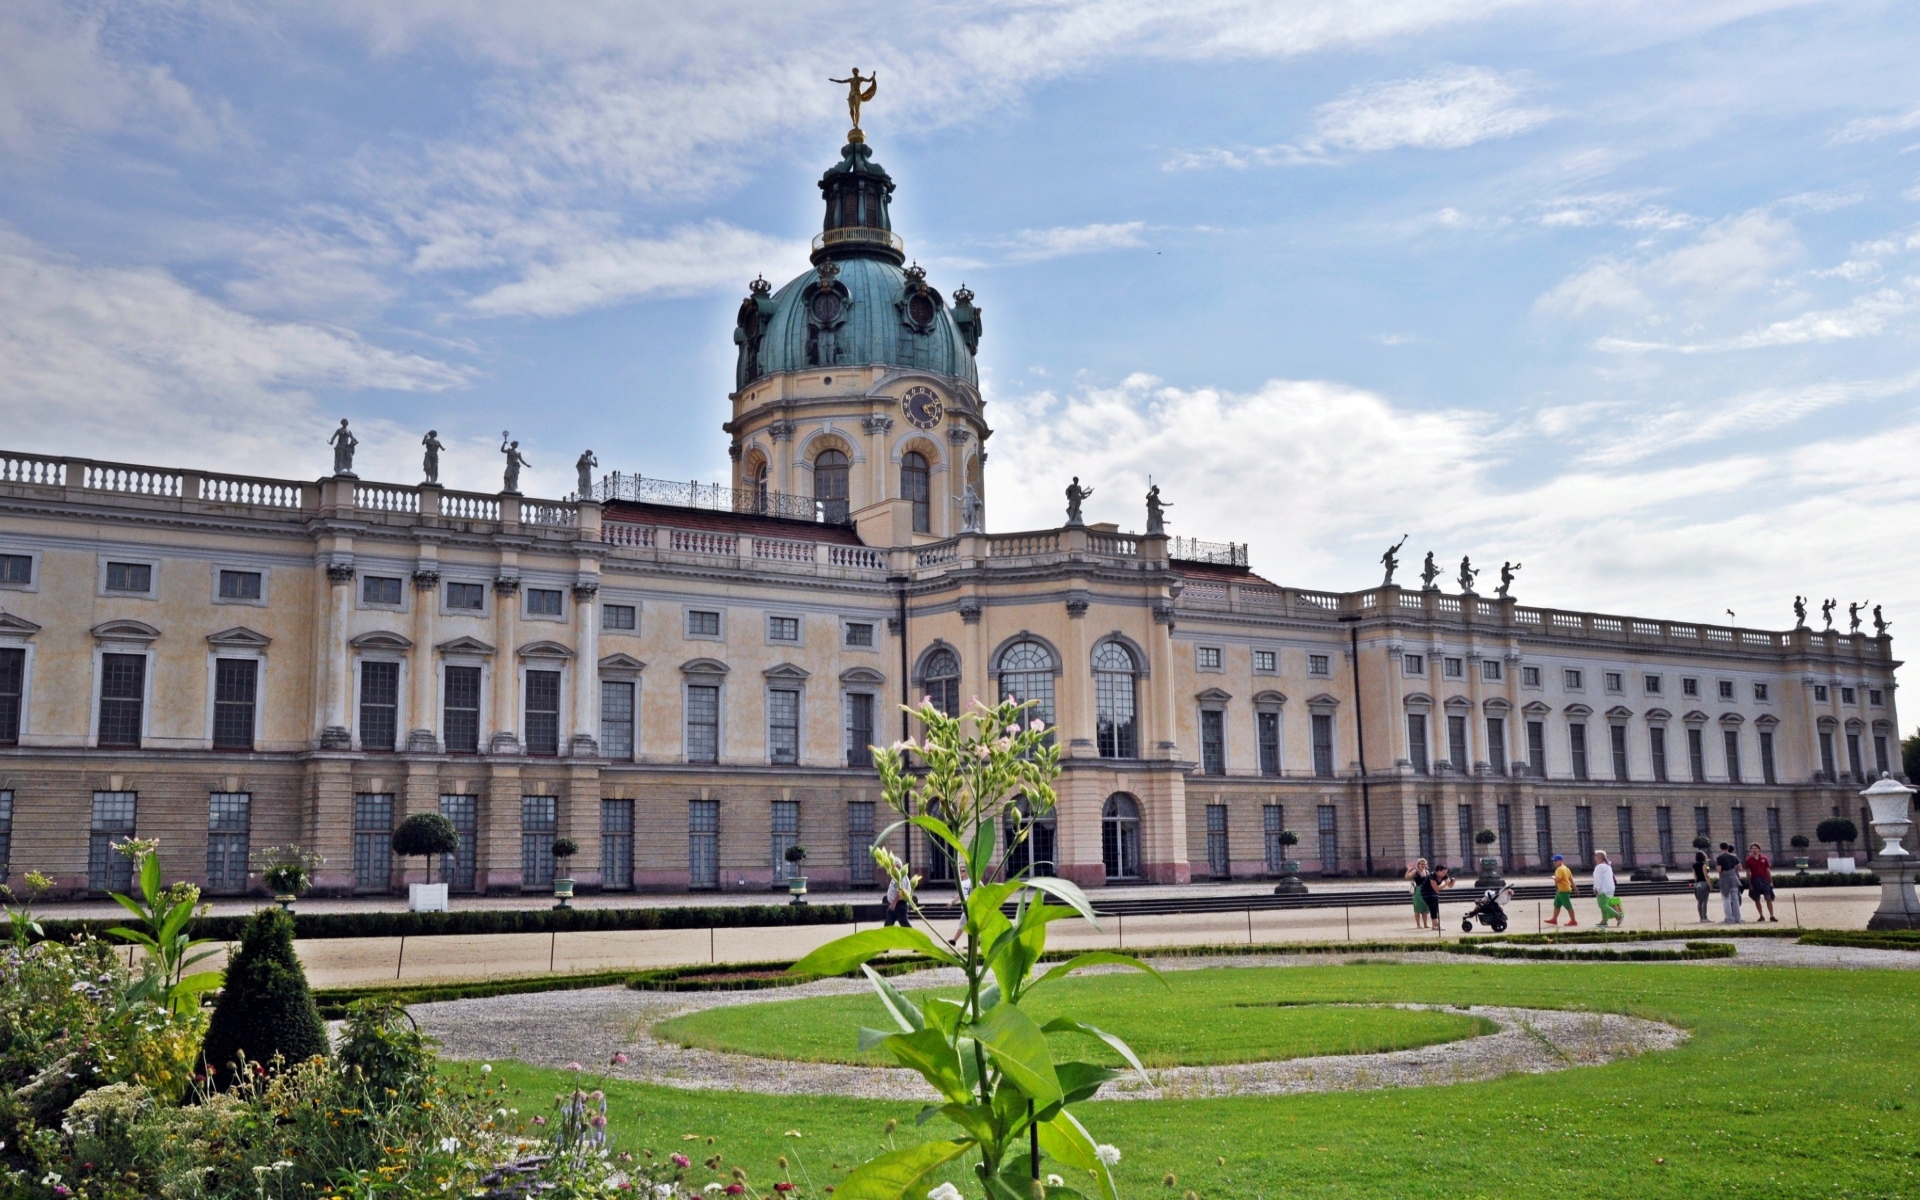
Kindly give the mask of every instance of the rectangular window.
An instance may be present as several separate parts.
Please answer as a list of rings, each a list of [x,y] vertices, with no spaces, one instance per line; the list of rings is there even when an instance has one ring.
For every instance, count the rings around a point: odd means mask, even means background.
[[[873,886],[876,882],[876,873],[871,851],[875,838],[875,804],[871,801],[849,801],[847,805],[846,843],[849,885],[857,887]]]
[[[1207,775],[1225,775],[1224,735],[1224,713],[1216,709],[1207,709],[1200,712],[1201,726],[1202,770]]]
[[[1586,725],[1579,723],[1574,723],[1569,725],[1570,746],[1574,780],[1583,781],[1589,779],[1586,737]]]
[[[1588,806],[1583,805],[1575,807],[1576,827],[1576,853],[1578,865],[1583,867],[1592,865],[1594,848],[1592,820],[1592,809]]]
[[[556,756],[559,750],[561,675],[560,671],[526,670],[525,675],[525,725],[527,754],[541,756]]]
[[[93,792],[89,842],[89,886],[92,891],[128,893],[131,889],[133,862],[117,850],[117,846],[135,833],[137,792]]]
[[[1857,703],[1856,698],[1857,694],[1855,689],[1851,687],[1841,687],[1841,702],[1846,705],[1853,705]]]
[[[137,593],[146,594],[152,590],[152,565],[143,563],[110,562],[106,566],[105,590],[112,592]]]
[[[1409,749],[1409,763],[1417,774],[1428,774],[1430,770],[1427,730],[1427,715],[1420,713],[1410,713],[1407,718]]]
[[[1682,678],[1682,694],[1686,697],[1697,697],[1699,693],[1699,681],[1695,678]]]
[[[1433,864],[1437,857],[1432,803],[1421,803],[1416,806],[1418,855]]]
[[[1883,774],[1891,774],[1891,769],[1889,753],[1889,738],[1883,734],[1876,733],[1873,737],[1874,752],[1877,772]]]
[[[1828,685],[1818,684],[1814,686],[1814,698],[1817,703],[1825,703],[1829,702],[1829,690]]]
[[[1629,765],[1627,739],[1627,730],[1624,725],[1612,724],[1609,728],[1613,776],[1615,780],[1624,782],[1629,780]]]
[[[1694,812],[1695,838],[1711,842],[1710,827],[1710,813],[1707,806],[1695,806]]]
[[[1882,689],[1869,689],[1868,695],[1870,707],[1884,707],[1884,695]],[[1765,685],[1755,685],[1761,692],[1756,698],[1765,699],[1764,691]]]
[[[1616,808],[1616,815],[1621,865],[1630,869],[1637,865],[1633,811],[1631,807],[1623,805]]]
[[[1503,664],[1496,660],[1483,660],[1482,665],[1483,681],[1498,682],[1503,679]]]
[[[1457,679],[1464,678],[1464,659],[1456,657],[1443,657],[1444,678]]]
[[[1528,748],[1528,763],[1531,774],[1537,778],[1545,778],[1547,769],[1545,745],[1544,721],[1528,721],[1527,726]]]
[[[785,616],[769,616],[768,621],[768,640],[776,642],[795,643],[800,640],[800,622],[797,617]]]
[[[1606,690],[1611,693],[1618,693],[1624,691],[1624,675],[1620,672],[1606,672],[1604,681]]]
[[[634,886],[634,801],[630,799],[601,800],[601,865],[603,890],[630,891]]]
[[[1581,690],[1583,686],[1583,678],[1581,669],[1563,669],[1563,685],[1566,690],[1574,691]]]
[[[521,822],[522,886],[528,888],[550,888],[554,881],[556,864],[552,849],[558,834],[557,796],[522,796]]]
[[[1785,844],[1780,808],[1770,806],[1767,810],[1767,818],[1770,854],[1777,862],[1785,857]]]
[[[1256,712],[1256,728],[1260,773],[1266,776],[1277,776],[1281,775],[1280,713],[1271,711]]]
[[[251,751],[254,745],[258,661],[251,659],[215,659],[215,692],[213,746],[217,749]]]
[[[211,892],[237,893],[246,891],[248,877],[250,814],[250,794],[243,792],[216,792],[209,795],[209,812],[206,887]]]
[[[1533,666],[1522,666],[1522,684],[1526,687],[1542,687],[1540,668]]]
[[[1770,785],[1777,783],[1774,753],[1774,736],[1771,731],[1763,729],[1759,732],[1759,742],[1763,782]]]
[[[1543,869],[1550,863],[1553,850],[1552,828],[1550,808],[1545,805],[1536,805],[1534,809],[1535,816],[1536,862]]]
[[[145,673],[147,663],[144,655],[104,654],[102,658],[98,745],[104,748],[139,748],[143,722]]]
[[[686,749],[688,762],[711,763],[717,762],[719,715],[719,687],[715,685],[687,685],[686,690]]]
[[[601,623],[603,631],[632,632],[637,629],[637,610],[635,606],[623,604],[604,604],[601,610]]]
[[[1765,702],[1769,700],[1769,685],[1766,683],[1755,683],[1753,686],[1753,692],[1754,700],[1758,702]]]
[[[29,586],[32,582],[33,558],[29,555],[0,554],[0,585]]]
[[[1339,846],[1337,834],[1336,811],[1334,805],[1322,805],[1318,807],[1317,822],[1318,846],[1321,873],[1332,874],[1339,872]]]
[[[1719,680],[1718,685],[1718,699],[1725,701],[1731,701],[1735,698],[1734,691],[1734,682],[1730,680]]]
[[[1269,650],[1254,650],[1253,655],[1253,668],[1256,672],[1267,673],[1277,672],[1277,655],[1275,651]]]
[[[353,864],[355,889],[363,891],[388,891],[392,884],[392,859],[391,838],[393,829],[394,797],[391,793],[361,793],[354,796],[353,823]]]
[[[1454,771],[1463,774],[1468,773],[1470,767],[1466,716],[1458,714],[1448,714],[1447,719],[1449,758]]]
[[[630,760],[634,757],[635,741],[635,727],[634,682],[603,680],[600,687],[601,701],[601,729],[600,746],[603,756],[617,760]]]
[[[1197,667],[1202,670],[1220,670],[1222,665],[1222,651],[1220,647],[1206,646],[1196,647]]]
[[[1650,755],[1654,781],[1663,783],[1668,782],[1668,771],[1666,745],[1666,728],[1656,725],[1649,728]]]
[[[1206,808],[1207,849],[1209,873],[1213,879],[1231,879],[1231,865],[1228,835],[1228,810],[1225,804],[1208,804]]]
[[[1727,777],[1729,782],[1737,784],[1742,782],[1740,744],[1739,731],[1727,728],[1723,733]]]
[[[1672,821],[1672,809],[1667,806],[1656,807],[1656,828],[1659,857],[1661,862],[1672,864],[1676,862]]]
[[[801,869],[785,860],[785,853],[790,847],[799,844],[800,820],[799,803],[795,801],[773,801],[772,806],[770,849],[772,876],[776,883],[784,883],[794,875],[801,873]]]
[[[1502,803],[1496,806],[1496,832],[1499,839],[1498,849],[1502,871],[1510,871],[1516,868],[1516,859],[1513,852],[1513,830],[1511,805]]]
[[[1736,853],[1743,858],[1747,854],[1748,844],[1746,822],[1746,809],[1742,806],[1735,806],[1730,809],[1732,832],[1732,843],[1735,847]]]
[[[1643,679],[1645,693],[1649,695],[1660,695],[1662,691],[1662,676],[1655,674],[1646,674]]]
[[[451,753],[477,753],[479,740],[481,685],[481,667],[448,666],[444,669],[445,683],[443,730],[446,752]]]
[[[1462,870],[1473,869],[1476,852],[1474,811],[1471,805],[1461,804],[1456,807],[1457,832]]]
[[[790,689],[770,689],[767,695],[769,756],[771,763],[778,765],[797,764],[799,756],[799,726],[800,692]]]
[[[403,603],[402,580],[396,577],[365,576],[362,580],[362,602],[371,605],[398,607]]]
[[[1692,782],[1705,783],[1707,778],[1704,750],[1704,739],[1703,730],[1697,727],[1690,727],[1687,731],[1688,748]]]
[[[10,876],[11,842],[14,792],[10,789],[0,790],[0,884],[5,884]]]
[[[526,599],[526,610],[529,616],[549,616],[558,617],[563,615],[563,592],[559,589],[528,588],[525,593]]]
[[[442,794],[439,799],[440,812],[453,823],[459,842],[454,853],[442,856],[442,880],[448,884],[451,890],[465,892],[473,891],[476,887],[479,813],[479,797],[472,794]]]
[[[1486,727],[1488,762],[1494,774],[1502,776],[1507,774],[1507,752],[1505,732],[1505,717],[1486,717]]]
[[[1331,714],[1314,714],[1311,718],[1312,748],[1315,776],[1329,778],[1335,777],[1334,739],[1333,718]]]
[[[0,648],[0,745],[17,744],[20,732],[24,689],[24,648]]]
[[[868,768],[872,766],[872,749],[875,739],[874,720],[875,698],[872,694],[863,692],[849,692],[845,697],[846,762],[849,767]]]
[[[1330,666],[1330,656],[1322,654],[1308,654],[1309,674],[1315,676],[1327,676],[1331,675]]]
[[[480,612],[484,611],[486,590],[484,584],[474,583],[449,582],[446,586],[446,605],[447,610]]]
[[[852,648],[869,648],[875,645],[874,625],[866,622],[850,622],[845,625],[845,646]]]
[[[1860,737],[1858,733],[1849,731],[1846,735],[1846,742],[1850,771],[1854,782],[1862,784],[1865,780],[1865,768]]]
[[[1832,732],[1827,730],[1821,730],[1818,737],[1822,766],[1822,777],[1824,781],[1833,782],[1837,780],[1837,765]]]
[[[1403,655],[1403,663],[1404,673],[1409,676],[1425,676],[1425,663],[1423,655],[1409,653]]]
[[[359,730],[361,749],[367,751],[393,751],[397,743],[398,684],[400,664],[395,662],[363,661],[360,665]]]
[[[1284,829],[1284,811],[1282,805],[1264,805],[1262,810],[1266,868],[1268,875],[1279,875],[1284,873],[1288,847],[1283,844],[1280,836]]]
[[[719,611],[689,610],[686,615],[687,635],[691,637],[718,637],[720,633],[720,615]]]
[[[262,599],[263,587],[263,575],[259,572],[222,569],[218,574],[218,595],[222,599],[256,601]]]
[[[689,886],[696,889],[716,889],[719,885],[718,862],[718,828],[719,802],[712,800],[689,801]]]

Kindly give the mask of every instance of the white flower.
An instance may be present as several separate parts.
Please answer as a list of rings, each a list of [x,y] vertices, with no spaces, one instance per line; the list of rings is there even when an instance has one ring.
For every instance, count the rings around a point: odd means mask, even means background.
[[[928,1200],[964,1200],[962,1193],[950,1182],[946,1182],[927,1193]]]
[[[713,1182],[706,1185],[703,1191],[707,1193],[717,1193],[723,1191],[723,1185],[717,1182]]]
[[[664,1200],[669,1200],[674,1194],[674,1186],[671,1184],[663,1183],[655,1186],[654,1191],[656,1195]]]
[[[290,1160],[277,1160],[272,1165],[272,1169],[277,1172],[294,1167],[295,1163]]]
[[[1110,1144],[1099,1144],[1096,1148],[1096,1155],[1102,1163],[1109,1165],[1117,1164],[1121,1159],[1121,1152],[1118,1147]]]
[[[459,1138],[448,1136],[440,1139],[438,1144],[441,1151],[447,1153],[451,1153],[458,1150],[460,1146]]]
[[[483,1063],[480,1068],[481,1074],[490,1074],[493,1069],[490,1063]]]

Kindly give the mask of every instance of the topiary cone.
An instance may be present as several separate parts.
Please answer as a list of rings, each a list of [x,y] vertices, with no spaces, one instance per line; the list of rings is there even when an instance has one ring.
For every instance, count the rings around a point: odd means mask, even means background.
[[[234,1082],[234,1063],[241,1057],[270,1069],[275,1054],[291,1064],[330,1053],[327,1033],[293,946],[294,918],[276,907],[257,911],[244,928],[238,952],[227,968],[224,988],[212,1014],[202,1048],[202,1058],[218,1088],[226,1088]]]

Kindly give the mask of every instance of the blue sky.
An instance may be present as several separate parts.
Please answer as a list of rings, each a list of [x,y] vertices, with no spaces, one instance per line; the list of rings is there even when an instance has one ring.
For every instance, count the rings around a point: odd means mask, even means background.
[[[897,183],[896,226],[939,286],[971,285],[987,315],[981,365],[992,418],[988,521],[1001,530],[1055,523],[1066,473],[1096,485],[1089,516],[1136,527],[1147,474],[1163,483],[1179,533],[1249,542],[1264,573],[1296,586],[1368,586],[1383,544],[1410,533],[1409,553],[1525,562],[1519,594],[1536,604],[1781,627],[1794,593],[1878,603],[1919,623],[1920,566],[1903,543],[1920,507],[1920,21],[1902,4],[1487,2],[1144,3],[1133,0],[928,4],[574,4],[345,0],[325,5],[18,2],[0,8],[0,402],[12,448],[293,476],[321,473],[328,427],[343,414],[362,429],[364,473],[413,479],[420,433],[440,429],[455,486],[496,487],[501,428],[526,442],[535,490],[565,492],[572,458],[591,445],[605,466],[676,478],[724,476],[732,313],[748,278],[796,273],[818,222],[817,180],[846,129],[837,76],[854,63],[881,76],[865,126]]]

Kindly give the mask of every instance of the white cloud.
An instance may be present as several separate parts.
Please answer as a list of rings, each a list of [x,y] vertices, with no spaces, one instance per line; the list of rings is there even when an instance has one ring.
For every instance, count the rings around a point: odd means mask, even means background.
[[[1668,287],[1712,290],[1716,292],[1748,290],[1762,285],[1771,272],[1800,253],[1792,224],[1764,212],[1756,211],[1714,223],[1694,242],[1652,262],[1644,272],[1651,281]]]
[[[1770,431],[1832,409],[1904,395],[1920,395],[1920,371],[1890,378],[1833,381],[1801,386],[1757,388],[1706,404],[1672,404],[1654,412],[1628,413],[1617,407],[1604,428],[1582,434],[1584,461],[1615,466],[1703,444]]]
[[[797,272],[805,262],[806,247],[713,221],[678,229],[659,239],[582,240],[561,246],[554,257],[531,266],[516,280],[494,288],[471,301],[474,310],[490,316],[525,315],[553,317],[648,295],[686,295],[726,287],[743,288],[756,272],[772,270],[778,279]]]
[[[1463,67],[1354,92],[1320,107],[1315,134],[1303,148],[1309,154],[1337,151],[1369,153],[1405,147],[1424,149],[1459,149],[1483,141],[1516,136],[1552,119],[1552,110],[1515,106],[1523,91],[1515,79],[1483,68]]]
[[[116,62],[103,45],[110,10],[52,3],[47,0],[13,0],[0,7],[0,147],[23,153],[43,142],[78,134],[96,134],[133,126],[153,129],[184,145],[204,146],[216,138],[216,123],[204,114],[191,93],[165,65]]]
[[[1564,281],[1536,301],[1536,310],[1578,317],[1594,309],[1635,310],[1645,305],[1645,296],[1631,277],[1631,269],[1613,261],[1603,261]]]
[[[1146,228],[1144,220],[1120,223],[1099,223],[1080,226],[1022,230],[1008,237],[988,243],[1004,250],[1009,261],[1022,263],[1042,261],[1072,255],[1103,252],[1109,250],[1141,247],[1146,244],[1141,235]]]
[[[1841,144],[1871,140],[1894,134],[1920,129],[1920,107],[1901,114],[1855,119],[1844,126],[1832,136],[1831,142]]]
[[[1663,351],[1682,354],[1709,353],[1828,342],[1874,336],[1883,332],[1892,318],[1913,310],[1915,304],[1896,289],[1883,289],[1873,295],[1859,298],[1845,308],[1814,311],[1771,323],[1728,338],[1692,343],[1671,343],[1605,336],[1596,342],[1596,348],[1611,352]]]

